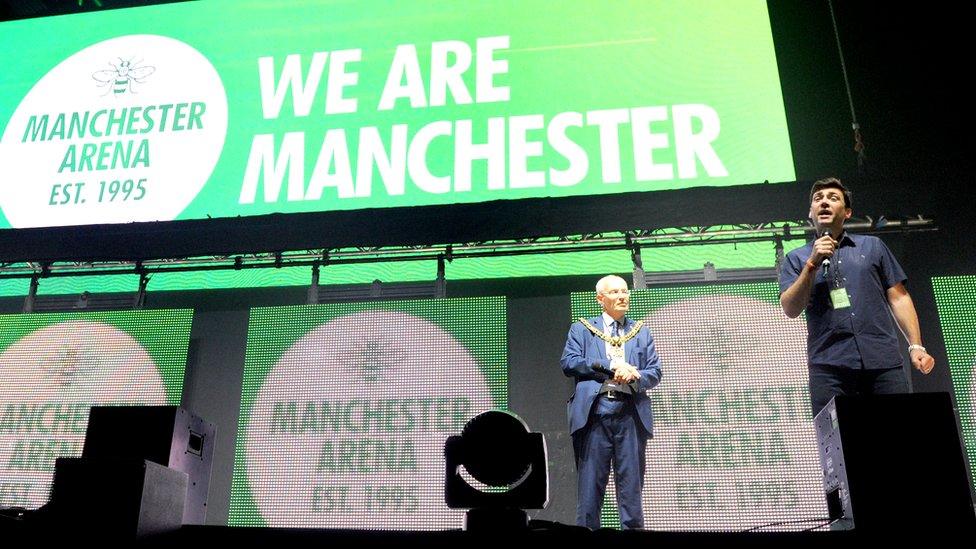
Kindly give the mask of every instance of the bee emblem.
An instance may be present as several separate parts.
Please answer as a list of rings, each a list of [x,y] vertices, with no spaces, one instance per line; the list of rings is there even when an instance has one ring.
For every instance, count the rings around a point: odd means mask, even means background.
[[[97,86],[106,88],[104,95],[111,93],[117,96],[127,93],[135,94],[134,83],[140,84],[145,83],[146,78],[155,72],[155,67],[148,65],[140,65],[141,61],[126,60],[119,58],[119,64],[108,62],[112,70],[100,70],[93,73],[92,78],[97,82]]]

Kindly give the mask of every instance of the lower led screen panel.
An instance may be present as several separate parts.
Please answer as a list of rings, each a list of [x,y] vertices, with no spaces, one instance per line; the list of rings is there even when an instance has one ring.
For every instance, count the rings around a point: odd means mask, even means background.
[[[90,407],[94,405],[179,405],[181,398],[193,310],[144,310],[130,311],[0,315],[0,507],[37,508],[48,501],[55,458],[81,456]]]
[[[949,364],[950,373],[962,430],[962,435],[970,469],[971,484],[976,487],[976,307],[976,275],[962,276],[934,277],[932,282]]]
[[[662,362],[662,382],[650,392],[655,418],[655,435],[647,445],[647,468],[643,499],[645,528],[655,530],[692,531],[737,531],[777,523],[826,517],[827,512],[807,386],[805,321],[785,318],[778,301],[778,284],[772,282],[650,288],[632,292],[629,317],[648,324]],[[599,316],[601,311],[592,291],[572,294],[573,318]],[[619,526],[612,482],[604,503],[603,526]],[[818,522],[773,525],[769,529],[805,529],[817,526]]]
[[[462,512],[448,509],[444,501],[444,442],[449,435],[459,434],[468,420],[484,410],[507,408],[507,356],[506,303],[504,298],[472,298],[335,304],[251,309],[249,324],[242,399],[229,516],[230,525],[372,529],[452,529],[461,527]]]

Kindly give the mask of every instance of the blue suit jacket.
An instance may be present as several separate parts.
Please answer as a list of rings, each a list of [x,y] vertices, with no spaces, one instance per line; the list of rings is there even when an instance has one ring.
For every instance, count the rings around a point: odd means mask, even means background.
[[[580,322],[574,322],[570,328],[565,348],[560,361],[564,374],[576,380],[575,391],[568,403],[568,414],[571,434],[584,427],[588,420],[591,409],[603,382],[610,378],[605,371],[609,369],[610,361],[606,353],[606,343],[594,334]],[[637,336],[625,343],[625,361],[640,370],[641,377],[638,382],[634,403],[642,424],[649,435],[653,436],[653,416],[649,398],[645,392],[658,384],[661,378],[661,365],[651,334],[647,327],[643,326]],[[588,320],[594,327],[603,330],[604,324],[602,315]],[[628,333],[634,322],[627,317],[624,328]]]

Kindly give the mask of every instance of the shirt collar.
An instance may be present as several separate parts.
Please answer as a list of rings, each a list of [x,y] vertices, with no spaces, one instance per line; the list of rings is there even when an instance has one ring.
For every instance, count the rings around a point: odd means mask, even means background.
[[[842,245],[846,242],[853,246],[856,246],[856,240],[854,239],[854,235],[846,230],[844,230],[838,240],[838,246]],[[809,245],[812,247],[814,242],[818,237],[815,235],[814,241],[810,241]],[[607,315],[604,313],[605,317]]]
[[[610,315],[603,311],[602,316],[605,330],[610,328],[615,321]],[[627,321],[626,316],[621,318],[621,325],[626,326]]]

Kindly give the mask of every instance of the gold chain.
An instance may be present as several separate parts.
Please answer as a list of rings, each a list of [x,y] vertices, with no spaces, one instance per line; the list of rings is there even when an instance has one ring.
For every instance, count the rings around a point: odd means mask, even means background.
[[[622,347],[624,343],[635,337],[639,332],[643,324],[643,321],[637,321],[629,332],[622,336],[608,336],[603,331],[596,328],[584,318],[580,317],[579,321],[595,335],[606,342],[609,343],[614,347]]]

